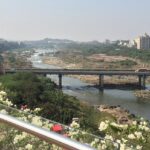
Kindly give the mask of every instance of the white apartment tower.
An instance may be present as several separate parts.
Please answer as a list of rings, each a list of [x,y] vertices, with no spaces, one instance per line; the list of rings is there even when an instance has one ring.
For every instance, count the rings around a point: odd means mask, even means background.
[[[144,36],[140,36],[134,40],[136,45],[137,49],[141,49],[144,50],[150,49],[150,36],[149,35],[145,33],[145,35]]]

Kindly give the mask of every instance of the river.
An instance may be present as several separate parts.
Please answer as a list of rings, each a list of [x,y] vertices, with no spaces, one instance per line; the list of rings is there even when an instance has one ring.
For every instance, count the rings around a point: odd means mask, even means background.
[[[130,111],[130,113],[132,113],[138,116],[141,116],[145,118],[150,120],[150,102],[142,101],[139,100],[134,96],[133,91],[128,90],[108,89],[104,89],[104,91],[102,92],[97,89],[88,85],[91,85],[88,83],[86,83],[78,79],[71,77],[63,76],[62,82],[63,84],[63,89],[62,87],[63,92],[69,95],[74,96],[81,100],[85,102],[87,102],[92,105],[98,105],[102,104],[113,105],[119,105],[124,108]],[[45,69],[57,68],[61,68],[58,66],[57,66],[45,64],[42,63],[41,56],[38,55],[47,52],[53,52],[50,50],[36,50],[36,53],[29,59],[32,61],[33,65],[33,67]],[[58,76],[55,75],[47,76],[50,77],[54,82],[58,83]]]

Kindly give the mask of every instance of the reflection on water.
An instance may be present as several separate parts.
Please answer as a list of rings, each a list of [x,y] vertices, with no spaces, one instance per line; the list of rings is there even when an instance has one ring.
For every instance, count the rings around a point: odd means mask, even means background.
[[[81,100],[89,103],[92,105],[108,104],[109,105],[119,105],[129,110],[130,112],[140,116],[142,116],[150,120],[150,102],[139,101],[134,95],[132,91],[127,90],[107,89],[102,92],[95,88],[91,86],[89,86],[90,84],[83,82],[78,79],[70,77],[64,76],[62,81],[63,85],[63,92],[69,95],[74,96]],[[32,61],[34,67],[45,69],[57,68],[61,68],[60,67],[51,65],[43,64],[39,55],[37,55],[43,53],[43,51],[39,51],[41,52],[37,53],[31,57],[31,61]],[[48,75],[51,79],[57,83],[58,83],[58,76],[56,75]]]

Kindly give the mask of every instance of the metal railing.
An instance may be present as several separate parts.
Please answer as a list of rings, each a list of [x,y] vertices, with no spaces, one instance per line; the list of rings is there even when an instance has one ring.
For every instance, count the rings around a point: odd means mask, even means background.
[[[20,120],[15,118],[15,117],[10,116],[5,114],[1,114],[0,112],[0,122],[5,123],[22,131],[26,132],[35,136],[49,143],[54,144],[63,148],[66,148],[68,150],[95,150],[94,148],[90,147],[91,146],[85,144],[81,144],[81,143],[76,141],[63,136],[63,135],[58,134],[54,132],[50,131],[47,130],[36,126],[26,122]]]

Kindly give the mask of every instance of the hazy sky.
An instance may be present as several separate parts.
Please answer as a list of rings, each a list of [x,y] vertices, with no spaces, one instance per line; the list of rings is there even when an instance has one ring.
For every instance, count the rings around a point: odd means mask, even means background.
[[[54,38],[63,38],[81,41],[96,40],[103,41],[107,38],[112,40],[121,39],[132,39],[138,35],[146,32],[150,34],[150,0],[0,0],[0,38],[3,38],[11,40],[29,40],[47,38],[45,37]]]

